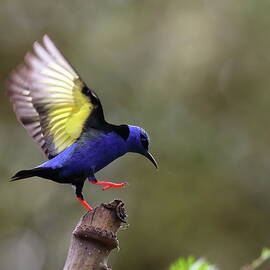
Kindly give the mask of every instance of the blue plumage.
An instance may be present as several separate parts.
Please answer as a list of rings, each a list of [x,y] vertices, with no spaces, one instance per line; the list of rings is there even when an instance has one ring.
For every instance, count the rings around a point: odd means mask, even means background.
[[[39,166],[39,168],[50,168],[58,171],[59,178],[61,178],[61,183],[65,178],[67,182],[72,182],[74,178],[78,177],[82,178],[92,177],[97,172],[119,157],[128,152],[132,152],[139,153],[146,156],[148,153],[144,148],[141,139],[141,135],[148,139],[147,133],[139,127],[133,126],[128,126],[130,131],[128,139],[126,140],[114,132],[105,133],[101,133],[94,138],[88,138],[87,135],[82,137],[75,143],[70,146],[57,156]]]
[[[94,174],[116,159],[129,152],[139,153],[145,156],[157,167],[156,161],[154,159],[148,151],[148,144],[149,138],[146,132],[142,128],[134,126],[128,126],[129,130],[129,135],[126,140],[114,131],[107,133],[98,133],[95,137],[84,135],[76,142],[67,148],[60,154],[37,167],[31,170],[24,170],[17,173],[12,179],[15,180],[36,176],[46,178],[61,183],[68,183],[74,185],[76,188],[77,197],[82,200],[82,202],[88,210],[92,209],[83,199],[82,190],[84,183],[87,178],[94,183],[106,185],[108,187],[120,187],[126,184],[117,184],[106,182],[97,181]]]

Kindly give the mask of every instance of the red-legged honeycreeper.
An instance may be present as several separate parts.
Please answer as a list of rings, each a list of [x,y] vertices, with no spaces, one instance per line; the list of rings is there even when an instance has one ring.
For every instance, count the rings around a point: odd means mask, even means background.
[[[59,183],[68,183],[75,187],[77,199],[89,210],[93,210],[84,199],[82,192],[83,186],[86,179],[95,184],[105,185],[103,190],[113,187],[123,187],[126,183],[117,184],[103,181],[97,181],[94,174],[119,157],[128,152],[133,152],[145,155],[157,168],[157,163],[148,150],[149,140],[148,134],[141,127],[126,125],[114,125],[107,122],[104,117],[102,106],[98,97],[94,91],[90,89],[56,47],[46,34],[41,42],[35,42],[33,46],[33,52],[26,54],[23,64],[19,66],[11,73],[7,82],[7,88],[11,103],[18,119],[49,159],[48,161],[32,169],[19,171],[11,179],[16,180],[37,176],[55,181]]]

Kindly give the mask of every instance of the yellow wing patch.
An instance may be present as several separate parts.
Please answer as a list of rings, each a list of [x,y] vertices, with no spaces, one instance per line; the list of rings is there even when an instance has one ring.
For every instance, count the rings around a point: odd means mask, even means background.
[[[81,90],[83,85],[82,82],[77,79],[75,79],[72,86],[72,104],[64,106],[62,104],[58,104],[50,106],[48,115],[49,125],[48,124],[49,136],[53,136],[53,141],[58,152],[60,152],[70,145],[75,142],[80,135],[83,128],[83,125],[90,114],[92,108],[92,104],[90,103],[88,98],[82,94]]]
[[[85,85],[48,36],[44,36],[42,43],[35,42],[33,47],[34,54],[28,53],[25,58],[25,63],[19,67],[11,74],[8,85],[8,90],[17,116],[29,133],[37,142],[45,153],[50,156],[55,156],[64,150],[78,139],[83,129],[85,122],[90,115],[93,108],[93,105],[88,97],[81,92]]]
[[[74,84],[69,86],[72,87],[72,104],[67,105],[63,106],[60,102],[55,104],[52,100],[48,106],[49,111],[48,112],[48,135],[53,138],[54,147],[58,153],[62,152],[65,148],[69,146],[76,141],[82,132],[83,126],[90,113],[92,109],[92,105],[87,97],[81,93],[83,85],[79,79],[75,79],[73,83]],[[65,96],[59,93],[57,97],[63,99]],[[68,99],[71,98],[67,95]]]

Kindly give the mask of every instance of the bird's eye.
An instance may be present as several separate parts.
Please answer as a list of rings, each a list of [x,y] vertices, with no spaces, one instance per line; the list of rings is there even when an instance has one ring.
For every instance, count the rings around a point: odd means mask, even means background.
[[[148,150],[149,143],[147,137],[146,139],[145,135],[141,134],[140,136],[141,138],[141,142],[145,150]]]

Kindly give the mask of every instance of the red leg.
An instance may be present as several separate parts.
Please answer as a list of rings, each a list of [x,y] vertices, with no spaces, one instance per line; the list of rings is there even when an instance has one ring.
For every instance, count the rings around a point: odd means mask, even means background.
[[[77,200],[89,211],[93,210],[93,209],[86,201],[79,197],[77,197]]]
[[[127,182],[118,184],[116,183],[109,182],[103,181],[98,181],[94,179],[89,178],[88,180],[93,184],[102,185],[106,186],[102,188],[102,190],[106,190],[112,187],[115,188],[119,188],[127,185]]]

